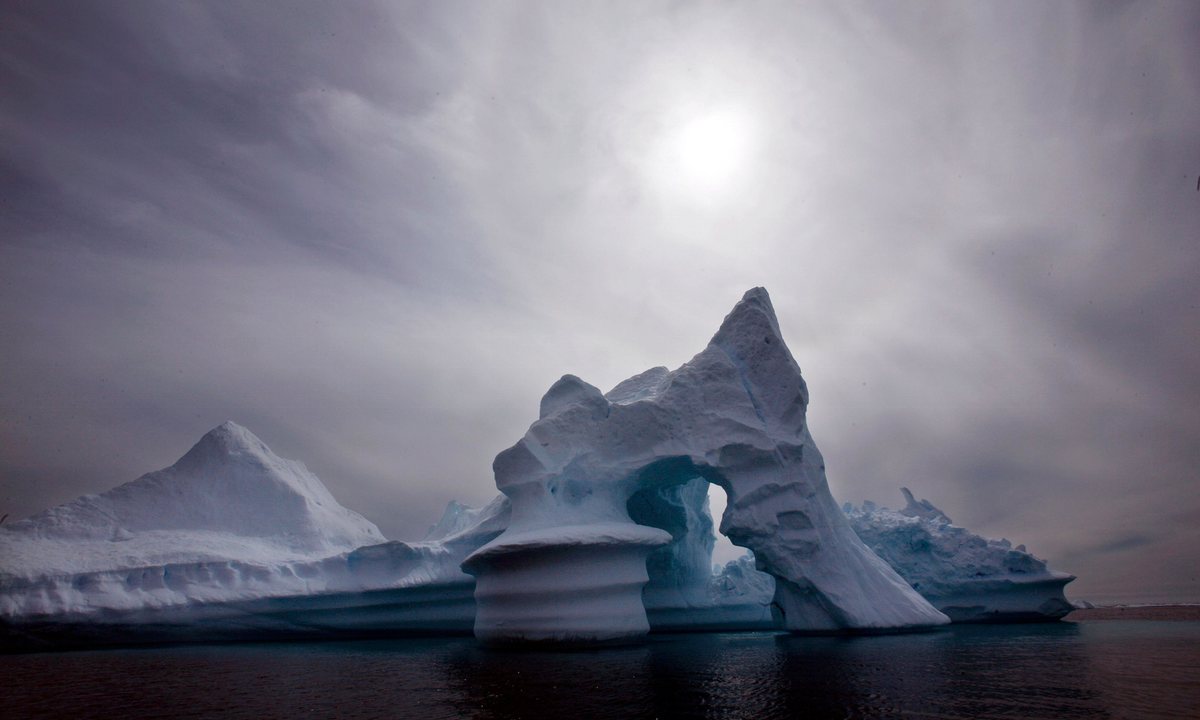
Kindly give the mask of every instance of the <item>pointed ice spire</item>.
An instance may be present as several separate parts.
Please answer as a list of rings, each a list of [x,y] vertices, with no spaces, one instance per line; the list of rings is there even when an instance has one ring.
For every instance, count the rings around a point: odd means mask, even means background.
[[[721,342],[742,334],[752,327],[761,328],[774,339],[781,338],[777,318],[767,290],[762,287],[755,287],[745,292],[742,298],[726,316],[712,342]]]
[[[725,318],[709,345],[719,347],[727,355],[737,368],[756,408],[768,422],[791,425],[796,432],[802,429],[808,400],[808,391],[800,370],[783,339],[769,295],[763,287],[756,287],[746,292],[741,300]]]
[[[899,511],[900,514],[911,517],[915,517],[948,523],[952,523],[951,519],[941,510],[925,499],[916,500],[911,491],[906,487],[901,487],[901,492],[906,501],[905,507]]]

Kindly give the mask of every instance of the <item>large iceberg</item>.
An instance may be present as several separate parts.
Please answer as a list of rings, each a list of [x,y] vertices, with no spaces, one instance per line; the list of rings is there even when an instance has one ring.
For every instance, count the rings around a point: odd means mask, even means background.
[[[0,635],[3,640],[89,642],[472,632],[485,641],[610,641],[658,631],[785,628],[793,631],[876,630],[930,627],[954,621],[1054,619],[1070,611],[1061,590],[1071,578],[1005,541],[988,541],[954,525],[939,509],[908,494],[905,509],[837,507],[826,484],[824,463],[806,424],[807,388],[783,340],[769,298],[761,287],[745,294],[703,352],[673,372],[656,367],[620,383],[606,394],[570,374],[554,384],[542,399],[538,418],[520,442],[496,456],[494,471],[500,495],[479,509],[453,502],[420,542],[387,541],[373,523],[340,505],[319,479],[299,463],[281,458],[245,428],[230,422],[211,430],[175,464],[101,494],[89,495],[0,529]],[[716,569],[711,566],[714,534],[707,492],[714,483],[729,497],[719,530],[752,553]]]
[[[373,523],[338,504],[323,484],[300,463],[280,458],[247,429],[230,422],[209,431],[177,464],[98,495],[86,496],[0,529],[0,626],[19,637],[79,637],[103,640],[106,628],[124,639],[206,639],[355,632],[470,631],[474,620],[473,578],[461,572],[460,563],[469,553],[498,535],[508,523],[508,501],[500,497],[482,509],[467,511],[454,504],[421,543],[388,542]]]
[[[669,531],[633,522],[628,503],[641,491],[683,485],[699,478],[724,488],[729,501],[719,529],[736,544],[753,550],[758,566],[775,577],[774,603],[786,628],[794,631],[873,630],[930,627],[950,622],[858,539],[828,490],[823,460],[806,425],[807,387],[784,342],[766,290],[747,291],[704,350],[675,371],[656,367],[621,383],[606,394],[575,376],[565,375],[543,396],[538,419],[518,443],[498,455],[493,466],[498,487],[513,503],[510,527],[467,558],[462,567],[477,577],[475,634],[484,641],[614,641],[642,635],[650,629],[641,595],[648,579],[646,559],[673,539]]]
[[[989,540],[953,524],[949,517],[925,499],[917,501],[907,488],[901,488],[907,505],[896,512],[867,502],[860,508],[846,503],[844,509],[856,534],[931,603],[956,622],[981,622],[1057,620],[1073,609],[1064,595],[1064,586],[1076,578],[1070,574],[1051,571],[1045,561],[1032,556],[1022,544],[1014,548],[1008,540]]]

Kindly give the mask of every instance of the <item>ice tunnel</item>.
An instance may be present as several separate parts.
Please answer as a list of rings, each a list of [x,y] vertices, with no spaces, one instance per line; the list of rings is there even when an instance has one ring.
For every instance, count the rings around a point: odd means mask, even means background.
[[[683,551],[655,552],[672,544],[669,520],[687,522],[687,514],[664,512],[661,501],[675,499],[684,507],[697,478],[724,488],[729,500],[719,528],[734,544],[753,550],[760,568],[776,578],[774,603],[792,631],[875,630],[927,627],[949,622],[857,538],[828,490],[823,459],[806,426],[807,389],[798,367],[784,343],[767,292],[760,287],[747,292],[703,351],[675,371],[657,367],[620,383],[607,394],[574,376],[563,376],[543,397],[538,418],[519,442],[498,455],[493,465],[497,486],[512,502],[510,527],[464,560],[463,569],[476,576],[476,636],[487,642],[555,641],[615,642],[649,632],[643,592],[688,594],[696,560]],[[669,584],[648,586],[648,558],[656,576],[673,579]],[[657,512],[660,528],[637,522],[638,514]]]

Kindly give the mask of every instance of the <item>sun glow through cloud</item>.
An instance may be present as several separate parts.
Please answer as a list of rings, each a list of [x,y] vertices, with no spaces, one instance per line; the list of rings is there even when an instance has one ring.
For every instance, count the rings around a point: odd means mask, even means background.
[[[744,113],[736,110],[724,109],[700,115],[684,124],[675,139],[676,160],[686,183],[702,190],[719,190],[725,187],[743,170],[748,158],[750,135],[750,123]]]
[[[669,206],[680,204],[689,208],[704,207],[715,208],[727,206],[741,195],[740,191],[753,179],[755,150],[757,145],[757,124],[752,113],[740,105],[697,107],[684,104],[668,112],[664,121],[647,139],[650,144],[643,165],[649,185],[658,197]]]

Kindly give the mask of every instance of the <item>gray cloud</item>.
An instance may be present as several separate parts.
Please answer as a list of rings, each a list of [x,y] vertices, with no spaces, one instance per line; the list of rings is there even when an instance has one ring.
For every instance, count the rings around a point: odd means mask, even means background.
[[[719,4],[368,5],[74,4],[8,3],[0,29],[0,502],[17,517],[169,464],[208,428],[229,417],[249,426],[281,454],[306,461],[346,505],[364,512],[392,537],[417,537],[451,497],[481,503],[493,493],[489,462],[532,422],[541,392],[566,371],[604,387],[654,364],[678,365],[701,347],[746,287],[767,285],[812,390],[811,420],[838,499],[895,502],[904,483],[974,530],[1011,538],[1080,576],[1077,594],[1114,597],[1147,592],[1200,600],[1194,574],[1200,506],[1195,490],[1200,451],[1200,194],[1199,89],[1191,79],[1200,57],[1200,12],[1188,3],[855,5]],[[703,190],[664,151],[692,116],[731,107],[749,119],[745,164],[725,187]]]

